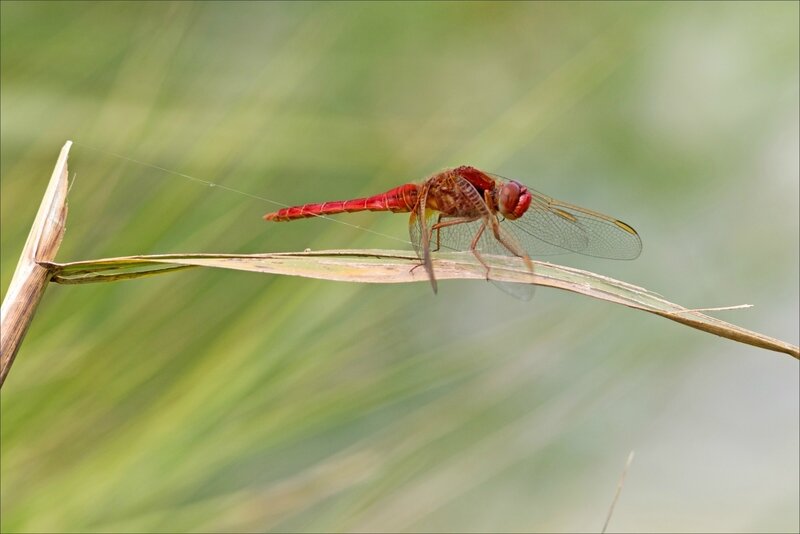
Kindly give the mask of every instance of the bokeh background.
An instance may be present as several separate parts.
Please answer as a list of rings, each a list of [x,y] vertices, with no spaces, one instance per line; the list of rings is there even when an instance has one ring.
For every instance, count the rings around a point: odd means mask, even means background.
[[[365,213],[339,218],[390,237],[323,220],[267,225],[260,217],[276,205],[183,178],[179,172],[282,203],[330,200],[378,192],[449,166],[471,164],[524,182],[551,195],[617,216],[635,226],[644,238],[644,253],[633,263],[568,256],[557,261],[639,284],[691,308],[754,303],[751,310],[719,313],[721,318],[798,344],[798,3],[605,4],[539,3],[2,3],[1,289],[8,283],[60,148],[72,138],[70,213],[59,259],[66,261],[142,253],[294,251],[309,248],[408,248],[404,215]],[[253,531],[600,531],[629,451],[637,451],[610,525],[611,531],[798,531],[798,362],[787,356],[733,343],[650,315],[542,287],[531,302],[516,301],[485,282],[444,281],[435,297],[427,285],[359,285],[211,270],[199,270],[134,281],[49,288],[2,392],[2,528],[3,532]]]

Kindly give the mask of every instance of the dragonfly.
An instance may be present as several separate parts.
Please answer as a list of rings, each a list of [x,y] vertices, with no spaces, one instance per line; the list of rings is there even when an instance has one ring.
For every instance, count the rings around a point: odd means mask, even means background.
[[[437,172],[420,183],[408,183],[369,197],[292,206],[264,215],[265,221],[280,222],[349,212],[372,211],[387,211],[397,213],[410,213],[409,232],[412,244],[428,275],[433,291],[437,293],[437,282],[433,267],[432,253],[443,249],[455,251],[470,251],[486,270],[486,277],[490,280],[490,268],[483,255],[513,256],[521,259],[529,272],[533,272],[532,256],[572,252],[600,258],[631,260],[639,256],[642,249],[641,238],[633,227],[613,217],[552,198],[520,183],[470,166],[461,166]],[[525,299],[532,297],[532,285],[499,283],[500,287],[515,296]]]

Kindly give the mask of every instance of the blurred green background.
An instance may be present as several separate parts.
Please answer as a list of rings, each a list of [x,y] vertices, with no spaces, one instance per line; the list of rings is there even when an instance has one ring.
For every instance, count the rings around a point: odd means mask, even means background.
[[[72,138],[70,212],[60,261],[167,252],[261,252],[332,248],[404,248],[391,239],[320,219],[276,226],[260,219],[276,206],[119,158],[114,153],[284,203],[330,200],[375,193],[450,166],[469,164],[520,180],[556,197],[617,216],[635,226],[644,239],[644,254],[632,263],[568,256],[556,260],[641,285],[691,308],[752,303],[755,309],[720,313],[721,318],[798,344],[798,4],[344,3],[2,3],[1,288],[6,288],[63,141]],[[541,287],[532,302],[518,302],[484,282],[444,281],[435,297],[427,284],[369,286],[200,269],[133,282],[49,288],[2,392],[2,531],[600,531],[629,450],[637,453],[609,529],[619,531],[798,531],[798,363],[787,356],[736,344],[646,314]],[[367,212],[339,219],[406,240],[406,216]]]

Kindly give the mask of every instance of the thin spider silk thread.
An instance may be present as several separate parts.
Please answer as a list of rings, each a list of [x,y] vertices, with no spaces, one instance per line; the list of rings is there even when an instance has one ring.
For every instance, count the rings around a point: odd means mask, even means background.
[[[78,141],[73,141],[74,144],[99,153],[108,155],[126,161],[150,168],[158,170],[165,173],[177,176],[214,188],[220,189],[284,208],[293,206],[291,204],[287,204],[264,197],[212,182],[184,173],[139,160],[106,150],[97,148]],[[352,228],[367,232],[385,238],[400,242],[406,245],[411,245],[411,242],[397,237],[381,233],[374,230],[340,220],[321,214],[310,214],[316,217]]]

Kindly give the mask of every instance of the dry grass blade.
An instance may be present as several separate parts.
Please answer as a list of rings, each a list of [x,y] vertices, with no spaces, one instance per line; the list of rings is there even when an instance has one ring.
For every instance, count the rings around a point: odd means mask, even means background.
[[[241,255],[209,254],[188,254],[135,256],[59,264],[46,264],[54,271],[53,281],[66,284],[90,283],[139,277],[193,267],[211,267],[340,281],[370,283],[401,283],[428,280],[424,269],[411,269],[419,263],[413,252],[373,250],[336,250],[329,251]],[[697,329],[753,346],[784,353],[800,359],[800,349],[796,346],[743,328],[667,301],[660,296],[643,288],[590,272],[544,262],[535,262],[533,275],[527,271],[522,261],[515,258],[485,256],[491,267],[490,279],[505,282],[530,283],[562,289],[656,314]],[[440,254],[433,262],[438,279],[486,279],[485,269],[468,253]]]
[[[61,150],[46,190],[9,286],[0,308],[0,325],[2,332],[0,339],[0,387],[4,383],[22,341],[26,333],[53,271],[42,265],[55,258],[64,235],[67,212],[68,174],[67,162],[72,142],[68,140]]]
[[[634,458],[635,452],[631,451],[628,456],[627,460],[616,489],[614,497],[608,511],[606,519],[600,534],[605,534],[613,514],[616,504],[618,501],[625,482],[625,478]]]

